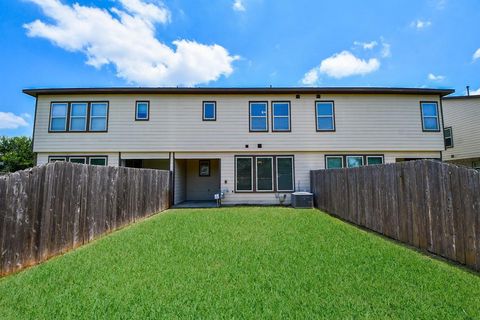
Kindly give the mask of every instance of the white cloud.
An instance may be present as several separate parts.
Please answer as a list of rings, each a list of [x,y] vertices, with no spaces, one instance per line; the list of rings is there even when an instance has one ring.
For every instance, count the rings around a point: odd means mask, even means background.
[[[420,20],[421,19],[413,21],[412,21],[410,25],[415,28],[420,30],[425,28],[431,26],[432,23],[430,21]]]
[[[378,45],[377,41],[365,42],[355,41],[354,44],[355,46],[359,46],[363,48],[365,50],[370,50],[374,48]]]
[[[354,56],[351,52],[347,51],[342,51],[342,52],[335,54],[332,56],[323,60],[318,68],[320,72],[334,78],[340,79],[341,78],[357,75],[364,75],[375,71],[379,69],[380,63],[378,59],[372,58],[367,61]]]
[[[391,57],[391,45],[389,43],[385,42],[383,38],[381,39],[382,43],[381,57],[384,58]]]
[[[38,37],[47,39],[63,49],[74,52],[82,52],[87,58],[86,63],[97,68],[110,64],[116,68],[117,76],[135,84],[152,86],[183,85],[190,86],[217,80],[220,76],[229,76],[233,71],[233,61],[237,60],[239,56],[233,56],[223,47],[217,44],[209,45],[200,44],[192,40],[180,39],[173,41],[174,49],[163,43],[155,37],[156,24],[167,24],[170,20],[171,12],[161,3],[145,2],[141,0],[118,0],[122,8],[115,7],[109,10],[93,7],[83,6],[77,3],[71,5],[65,5],[59,0],[28,0],[41,8],[46,16],[52,20],[51,24],[38,20],[24,25],[30,37]]]
[[[472,90],[470,91],[470,95],[480,95],[480,88],[476,89],[478,90]]]
[[[443,81],[445,78],[445,76],[439,75],[434,75],[433,73],[429,73],[431,74],[428,74],[428,79],[432,81]]]
[[[436,9],[441,10],[445,9],[446,6],[448,1],[446,0],[433,0],[433,4]]]
[[[246,11],[246,9],[244,5],[243,0],[234,0],[233,6],[233,10],[238,11]]]
[[[10,112],[0,112],[0,129],[16,129],[20,127],[28,126],[28,124],[26,120],[25,119]]]
[[[301,79],[302,84],[309,86],[313,86],[317,84],[318,84],[319,76],[318,72],[319,74],[318,68],[313,68],[305,74],[302,80]]]
[[[480,59],[480,48],[478,49],[477,49],[473,56],[473,60],[475,60]]]

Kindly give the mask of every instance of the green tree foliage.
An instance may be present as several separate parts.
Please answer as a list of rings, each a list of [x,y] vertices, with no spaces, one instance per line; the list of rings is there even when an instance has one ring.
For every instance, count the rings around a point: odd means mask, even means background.
[[[34,154],[32,150],[32,138],[24,136],[18,137],[4,137],[0,137],[0,172],[12,172],[28,168],[34,166]]]

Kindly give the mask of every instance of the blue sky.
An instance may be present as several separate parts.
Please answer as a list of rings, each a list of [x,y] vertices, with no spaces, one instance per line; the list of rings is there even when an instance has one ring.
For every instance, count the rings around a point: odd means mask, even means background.
[[[379,0],[351,1],[207,0],[97,0],[0,0],[0,83],[0,135],[31,135],[35,100],[21,93],[22,88],[41,87],[152,86],[385,86],[452,88],[463,95],[467,84],[480,95],[480,0]]]

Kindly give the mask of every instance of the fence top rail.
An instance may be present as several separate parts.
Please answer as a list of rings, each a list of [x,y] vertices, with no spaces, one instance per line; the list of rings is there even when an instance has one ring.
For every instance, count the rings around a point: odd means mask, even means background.
[[[403,161],[405,162],[391,163],[374,165],[364,166],[352,168],[344,168],[326,169],[322,169],[310,170],[314,173],[319,172],[340,172],[338,171],[349,172],[359,170],[369,170],[373,168],[378,169],[389,167],[398,167],[411,166],[416,164],[435,165],[445,166],[454,169],[454,168],[461,169],[465,169],[469,171],[473,172],[477,174],[480,174],[478,170],[464,166],[443,162],[438,160],[430,159],[420,159],[422,160]]]
[[[167,173],[171,172],[169,170],[165,170],[145,168],[118,167],[110,166],[102,166],[85,164],[75,163],[62,161],[53,162],[44,164],[21,170],[15,172],[3,173],[0,174],[0,179],[6,179],[15,174],[24,173],[31,173],[33,170],[38,169],[45,167],[62,167],[60,166],[69,167],[92,167],[103,168],[107,170],[110,169],[118,169],[130,171],[146,172],[151,171]]]

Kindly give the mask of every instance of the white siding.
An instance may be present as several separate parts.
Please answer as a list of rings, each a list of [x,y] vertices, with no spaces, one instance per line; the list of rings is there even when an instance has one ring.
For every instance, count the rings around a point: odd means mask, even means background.
[[[297,100],[294,95],[224,95],[124,95],[59,96],[39,96],[34,138],[34,152],[82,152],[86,150],[94,152],[184,152],[293,151],[438,151],[443,149],[442,133],[422,132],[419,100],[438,100],[437,96],[354,94],[322,95],[320,100],[335,100],[336,132],[316,132],[315,123],[315,95],[303,95]],[[108,132],[104,133],[48,133],[50,101],[90,101],[106,100],[110,102]],[[291,100],[292,133],[250,133],[248,117],[249,100]],[[135,100],[150,100],[150,121],[134,121]],[[202,121],[202,100],[217,100],[217,121]],[[263,149],[257,149],[257,144],[263,144]],[[271,110],[269,110],[269,122],[271,122]],[[249,149],[244,148],[248,143]]]
[[[443,100],[443,106],[445,121],[445,127],[452,127],[454,147],[446,150],[443,154],[443,159],[446,161],[454,161],[458,159],[480,158],[480,96],[476,98],[450,99]]]

